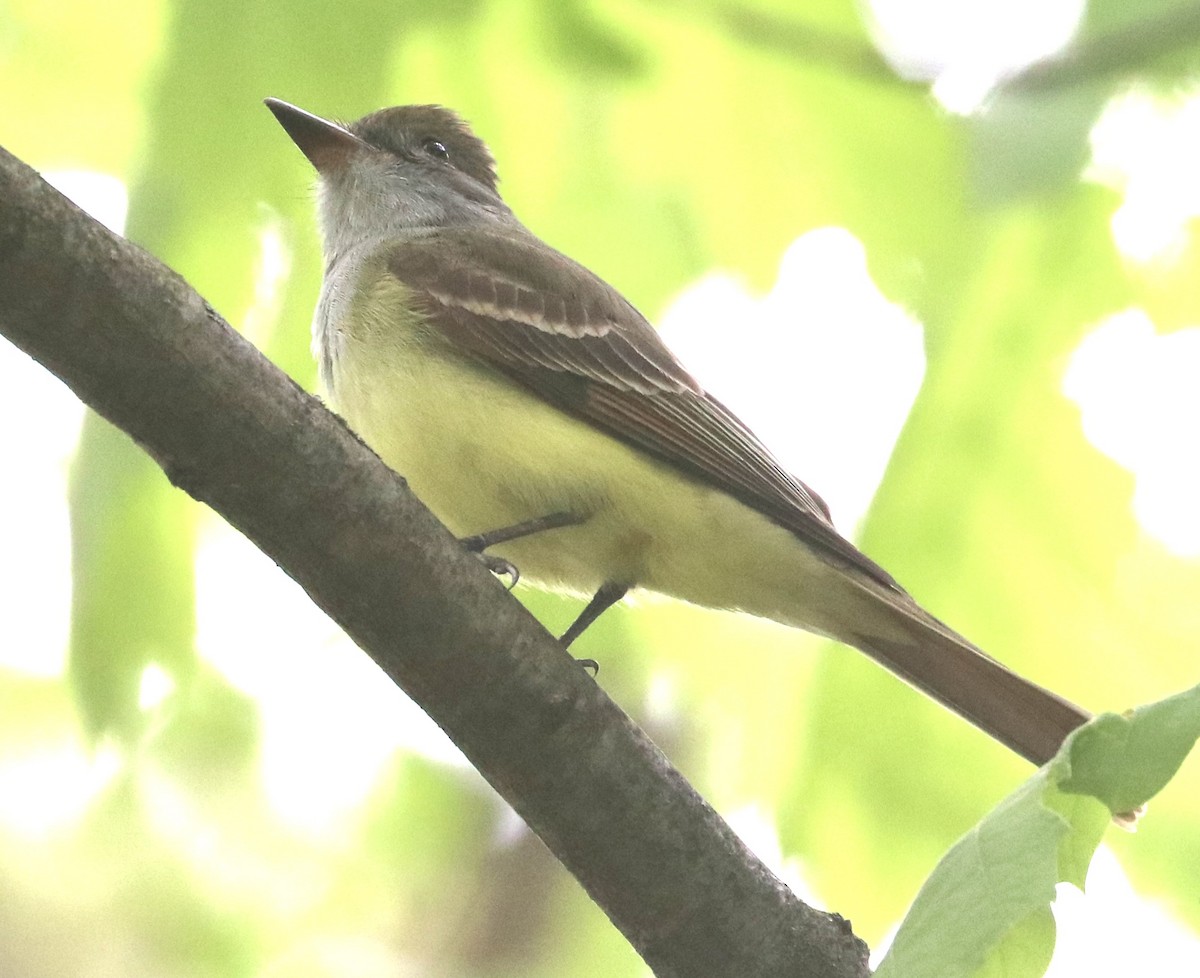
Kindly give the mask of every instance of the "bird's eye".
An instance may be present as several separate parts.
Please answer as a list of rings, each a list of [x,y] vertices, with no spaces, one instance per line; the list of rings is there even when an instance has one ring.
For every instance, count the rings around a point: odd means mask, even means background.
[[[448,162],[450,157],[449,152],[445,145],[437,139],[429,138],[424,141],[422,145],[426,153],[431,157],[440,161]]]

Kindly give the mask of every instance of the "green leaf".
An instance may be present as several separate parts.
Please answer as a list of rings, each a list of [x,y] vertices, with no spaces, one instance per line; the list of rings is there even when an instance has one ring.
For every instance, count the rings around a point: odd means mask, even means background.
[[[1200,736],[1200,686],[1124,716],[1105,713],[1071,736],[1056,758],[1027,781],[951,848],[921,889],[877,973],[877,978],[910,975],[953,978],[970,975],[1036,978],[1044,973],[1053,952],[1055,929],[1049,909],[1058,882],[1072,882],[1081,887],[1087,864],[1099,843],[1107,818],[1138,809],[1166,785]]]
[[[1105,714],[1088,725],[1086,735],[1077,736],[1071,755],[1071,773],[1061,784],[1062,790],[1079,795],[1090,795],[1101,801],[1114,813],[1130,812],[1151,798],[1175,775],[1200,733],[1200,690],[1199,686],[1165,700],[1139,708],[1126,715]]]

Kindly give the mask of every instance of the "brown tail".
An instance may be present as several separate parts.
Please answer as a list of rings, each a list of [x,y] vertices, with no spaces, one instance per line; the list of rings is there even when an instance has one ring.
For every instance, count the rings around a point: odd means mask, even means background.
[[[856,647],[1038,766],[1052,759],[1068,734],[1091,718],[1088,712],[1014,673],[925,612],[904,594],[889,594],[881,600],[875,592],[871,608],[862,622],[863,631],[838,636],[841,640]]]

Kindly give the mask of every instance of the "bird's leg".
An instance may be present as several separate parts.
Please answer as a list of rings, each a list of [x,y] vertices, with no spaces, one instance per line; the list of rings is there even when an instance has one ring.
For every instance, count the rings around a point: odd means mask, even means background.
[[[553,513],[516,524],[461,539],[462,544],[468,551],[481,552],[488,547],[535,534],[543,531],[583,523],[586,517],[563,511]]]
[[[498,575],[504,574],[510,578],[509,591],[515,586],[520,576],[518,569],[509,561],[501,557],[483,553],[485,549],[496,544],[512,541],[547,530],[580,524],[587,518],[564,511],[558,512],[461,539],[460,543],[470,552],[477,553],[488,569]]]
[[[629,591],[629,585],[613,582],[606,582],[597,591],[584,609],[559,640],[566,649],[605,611],[620,600]],[[597,661],[590,659],[579,659],[580,665],[596,674],[599,667]]]

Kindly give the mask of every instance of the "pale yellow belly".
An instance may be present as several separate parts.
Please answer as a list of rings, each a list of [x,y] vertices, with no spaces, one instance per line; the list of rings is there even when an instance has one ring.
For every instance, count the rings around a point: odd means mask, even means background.
[[[411,349],[397,352],[403,362],[385,357],[348,355],[338,381],[338,406],[349,422],[392,468],[404,476],[417,496],[457,535],[467,536],[561,511],[587,518],[581,526],[556,529],[491,549],[516,563],[525,579],[585,593],[609,579],[634,584],[647,578],[654,505],[629,504],[640,492],[620,491],[621,500],[613,500],[614,475],[621,472],[624,483],[641,481],[649,502],[664,474],[650,471],[659,467],[622,444],[551,407],[504,379],[467,361],[430,358]]]

